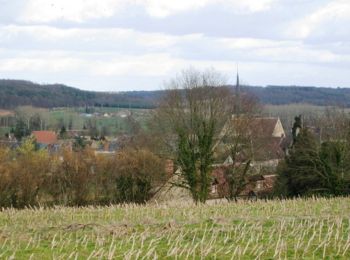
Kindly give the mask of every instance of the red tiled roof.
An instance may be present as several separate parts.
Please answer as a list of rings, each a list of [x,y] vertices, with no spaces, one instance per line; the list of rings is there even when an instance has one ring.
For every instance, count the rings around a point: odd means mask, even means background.
[[[37,143],[44,144],[52,144],[57,143],[57,136],[55,132],[53,131],[33,131],[32,133],[35,138],[37,142]]]

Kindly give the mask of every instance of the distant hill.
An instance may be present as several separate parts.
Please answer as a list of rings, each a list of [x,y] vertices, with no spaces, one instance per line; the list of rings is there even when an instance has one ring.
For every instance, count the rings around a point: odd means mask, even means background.
[[[246,89],[257,97],[264,104],[280,105],[301,103],[308,104],[323,106],[328,106],[337,105],[341,106],[350,107],[350,88],[340,88],[318,87],[290,86],[271,86],[263,87],[255,86],[257,87],[247,86]]]
[[[112,93],[104,92],[86,91],[60,84],[43,85],[21,80],[0,80],[0,108],[13,108],[23,105],[31,105],[37,107],[52,108],[50,107],[79,106],[112,106],[138,108],[150,108],[155,107],[157,101],[164,92],[162,91],[136,91]],[[346,88],[326,88],[314,87],[286,86],[269,86],[265,87],[255,86],[245,86],[244,89],[254,95],[264,104],[271,104],[278,105],[296,103],[301,103],[317,105],[341,105],[346,107],[350,107],[350,89]]]
[[[150,92],[144,91],[137,91],[113,93],[104,92],[86,91],[60,84],[43,85],[21,80],[0,80],[0,108],[12,108],[23,105],[31,105],[37,107],[42,107],[46,108],[57,107],[88,106],[114,106],[140,108],[147,108],[154,107],[155,100],[161,95],[161,91],[154,91]]]

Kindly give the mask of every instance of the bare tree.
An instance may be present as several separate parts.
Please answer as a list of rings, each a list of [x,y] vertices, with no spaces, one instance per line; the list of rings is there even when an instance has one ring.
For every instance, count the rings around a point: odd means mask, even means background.
[[[173,151],[174,158],[181,170],[181,175],[184,181],[180,185],[190,190],[194,201],[203,203],[207,200],[211,183],[211,174],[213,159],[213,150],[217,141],[220,137],[220,133],[225,123],[231,116],[233,109],[233,96],[231,91],[223,86],[225,82],[224,78],[218,73],[213,70],[209,70],[202,72],[192,69],[184,71],[168,83],[167,87],[168,89],[156,112],[156,117],[158,120],[160,128],[167,133],[163,136],[169,148]]]
[[[220,135],[221,137],[216,152],[220,158],[223,156],[226,158],[225,163],[225,172],[226,184],[223,191],[221,191],[228,200],[234,200],[239,195],[250,182],[248,177],[248,173],[250,170],[250,165],[254,158],[254,154],[256,150],[261,149],[260,144],[256,135],[255,137],[257,128],[261,128],[254,120],[261,110],[261,106],[254,97],[247,93],[243,93],[239,97],[240,106],[241,108],[239,113],[234,113],[230,119],[225,124]]]

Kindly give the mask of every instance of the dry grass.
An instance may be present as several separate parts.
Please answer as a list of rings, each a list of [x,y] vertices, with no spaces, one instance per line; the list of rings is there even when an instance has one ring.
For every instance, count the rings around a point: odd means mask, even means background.
[[[337,198],[335,199],[315,199],[282,201],[225,203],[195,206],[189,203],[175,203],[171,205],[149,205],[141,206],[133,205],[102,207],[37,209],[14,210],[8,209],[0,212],[0,258],[23,259],[169,259],[198,259],[202,258],[221,259],[294,259],[318,259],[323,258],[350,259],[350,198]]]

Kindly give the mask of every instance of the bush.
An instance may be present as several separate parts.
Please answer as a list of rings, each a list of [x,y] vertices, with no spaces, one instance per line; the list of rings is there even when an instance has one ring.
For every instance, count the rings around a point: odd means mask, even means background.
[[[12,150],[0,147],[0,207],[11,207],[22,208],[27,206],[44,205],[61,205],[78,206],[90,204],[132,203],[143,203],[148,200],[165,179],[165,167],[162,160],[147,150],[124,150],[113,156],[95,155],[94,151],[86,148],[78,151],[65,149],[58,154],[50,154],[44,150],[35,150],[33,139],[27,139],[19,149]]]
[[[50,167],[50,159],[48,153],[42,150],[36,151],[34,141],[30,139],[25,140],[21,147],[20,147],[14,151],[10,151],[7,149],[2,149],[1,154],[1,166],[0,170],[1,180],[1,197],[0,199],[1,205],[6,207],[11,206],[20,208],[31,205],[37,205],[39,202],[39,194],[42,190],[45,177]]]
[[[0,206],[3,207],[8,207],[12,205],[12,201],[14,196],[14,185],[13,180],[14,182],[14,177],[12,173],[11,164],[12,159],[11,152],[9,149],[5,148],[0,148]]]
[[[118,153],[116,156],[116,165],[118,169],[118,173],[116,178],[116,182],[118,194],[118,198],[120,202],[127,202],[144,203],[153,195],[154,191],[152,188],[160,186],[166,179],[165,170],[165,165],[163,161],[148,150],[140,149],[142,150],[130,149]]]

